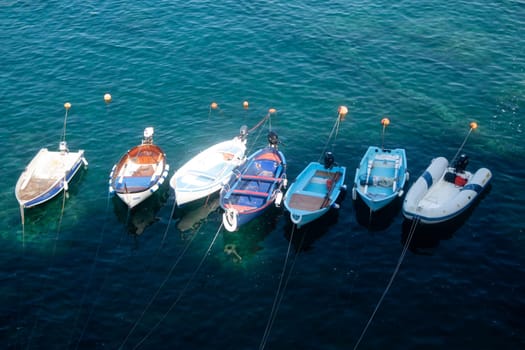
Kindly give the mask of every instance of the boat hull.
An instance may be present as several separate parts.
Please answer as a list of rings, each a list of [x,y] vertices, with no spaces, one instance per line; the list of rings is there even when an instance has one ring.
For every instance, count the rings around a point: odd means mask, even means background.
[[[160,147],[152,144],[144,144],[134,147],[125,154],[113,168],[109,177],[109,193],[116,195],[131,209],[149,197],[160,188],[158,187],[163,184],[169,172],[169,166],[166,162],[166,156]]]
[[[170,181],[170,187],[175,191],[175,199],[178,206],[206,197],[220,190],[224,184],[230,179],[232,172],[246,160],[245,155],[246,148],[244,140],[236,136],[234,139],[218,143],[203,151],[191,159],[175,172]]]
[[[404,217],[410,220],[416,219],[425,224],[431,224],[442,223],[450,220],[461,214],[470,207],[478,196],[487,186],[491,180],[492,174],[487,168],[480,168],[474,173],[465,171],[457,175],[453,168],[448,166],[448,160],[443,157],[439,157],[432,160],[431,164],[410,188],[404,200],[402,210]],[[462,181],[457,181],[456,176],[461,176]]]
[[[87,167],[87,162],[84,157],[84,151],[80,150],[76,152],[60,151],[50,151],[46,148],[42,148],[31,161],[19,178],[16,185],[15,190],[16,197],[21,207],[26,208],[30,208],[44,203],[55,197],[63,191],[68,189],[68,185],[83,164]]]
[[[328,212],[330,208],[335,206],[337,198],[340,196],[342,190],[344,190],[344,183],[346,172],[346,168],[341,166],[335,166],[328,169],[318,162],[311,162],[298,176],[295,181],[291,184],[284,198],[284,206],[289,213],[291,221],[299,227],[309,223],[319,218]]]
[[[402,196],[404,192],[403,189],[408,178],[406,154],[404,149],[383,149],[372,146],[368,148],[360,162],[359,168],[356,169],[354,180],[354,184],[352,192],[354,200],[359,196],[371,211],[377,211],[383,208],[389,204],[395,199]]]
[[[223,224],[228,231],[235,231],[241,226],[261,215],[269,206],[273,204],[278,196],[282,195],[282,191],[286,184],[286,161],[284,155],[279,151],[272,147],[267,147],[252,154],[244,164],[237,170],[232,175],[229,182],[222,188],[220,195],[220,206],[225,212],[223,216]]]

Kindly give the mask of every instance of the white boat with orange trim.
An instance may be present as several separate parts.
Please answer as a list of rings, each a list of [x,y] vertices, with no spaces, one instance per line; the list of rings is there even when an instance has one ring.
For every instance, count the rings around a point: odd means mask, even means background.
[[[134,207],[156,192],[163,183],[168,175],[169,170],[169,166],[166,161],[166,155],[159,146],[153,144],[154,127],[147,127],[144,131],[142,144],[134,147],[127,152],[113,167],[109,177],[109,190],[110,194],[116,194],[130,208]]]

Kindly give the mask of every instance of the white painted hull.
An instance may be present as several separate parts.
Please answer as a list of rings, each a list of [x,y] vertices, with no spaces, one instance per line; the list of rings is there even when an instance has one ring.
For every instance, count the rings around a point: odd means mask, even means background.
[[[50,151],[46,148],[42,148],[31,161],[19,178],[16,185],[15,190],[16,197],[21,207],[26,208],[30,208],[48,201],[67,189],[68,184],[80,168],[82,164],[87,165],[87,162],[84,157],[84,151],[80,150],[76,152],[60,151]]]
[[[239,166],[245,162],[245,153],[246,149],[245,142],[236,136],[231,140],[225,141],[214,145],[203,151],[191,159],[175,172],[170,181],[170,187],[174,189],[176,203],[180,206],[185,204],[208,196],[220,190],[224,183],[228,182],[234,170]]]
[[[158,190],[158,186],[155,190],[148,189],[148,190],[140,192],[134,193],[117,193],[117,196],[130,208],[132,208],[136,206],[148,198],[155,192]]]
[[[488,184],[492,176],[490,170],[483,168],[478,169],[474,174],[466,171],[461,175],[467,180],[464,186],[458,185],[445,179],[445,174],[452,172],[454,169],[448,166],[448,161],[443,157],[439,157],[432,160],[432,162],[426,170],[409,189],[403,203],[403,215],[408,219],[417,219],[426,224],[432,224],[445,222],[457,216],[470,207],[476,198],[485,188]]]
[[[113,168],[109,177],[109,190],[110,194],[116,194],[129,208],[133,208],[145,200],[158,190],[168,176],[169,166],[166,161],[166,156],[160,147],[152,144],[143,144],[132,148],[127,152]]]

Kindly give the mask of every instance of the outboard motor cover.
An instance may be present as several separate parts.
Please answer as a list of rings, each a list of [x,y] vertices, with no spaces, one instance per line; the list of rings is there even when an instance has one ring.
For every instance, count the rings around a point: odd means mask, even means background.
[[[268,134],[268,141],[270,145],[271,146],[275,148],[276,148],[279,142],[279,140],[278,136],[275,132],[271,131]]]
[[[469,157],[465,154],[461,154],[454,166],[457,173],[463,173],[466,169],[467,166],[469,162]]]
[[[333,167],[335,160],[335,159],[332,153],[333,152],[327,152],[325,153],[324,160],[324,167],[327,169],[329,169]]]

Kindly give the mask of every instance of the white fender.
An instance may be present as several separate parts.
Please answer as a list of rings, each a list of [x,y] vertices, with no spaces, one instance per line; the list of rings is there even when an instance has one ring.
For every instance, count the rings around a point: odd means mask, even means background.
[[[238,222],[237,218],[238,214],[236,210],[231,208],[228,208],[223,214],[223,223],[227,231],[232,232],[236,231],[237,229]]]
[[[282,202],[283,196],[283,195],[282,191],[278,190],[280,191],[277,191],[276,195],[275,202],[276,207],[280,207]]]
[[[291,214],[290,217],[291,221],[295,224],[298,225],[302,220],[302,215],[298,214]]]
[[[408,212],[415,212],[418,205],[420,201],[427,192],[430,187],[438,181],[442,177],[448,166],[448,160],[443,157],[438,157],[433,159],[431,163],[420,177],[416,181],[410,188],[407,193],[403,205],[403,209]],[[432,182],[429,187],[428,180]]]

